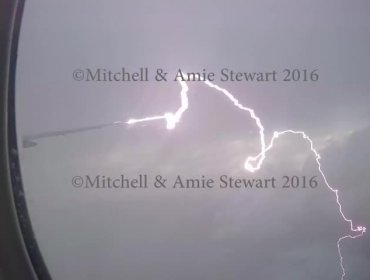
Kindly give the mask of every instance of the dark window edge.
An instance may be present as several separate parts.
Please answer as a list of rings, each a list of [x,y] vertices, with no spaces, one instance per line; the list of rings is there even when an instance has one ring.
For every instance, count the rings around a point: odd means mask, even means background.
[[[15,78],[17,58],[18,41],[23,10],[24,4],[24,0],[0,0],[0,89],[1,93],[0,98],[0,146],[0,257],[0,264],[3,280],[30,279],[51,279],[43,260],[34,235],[29,217],[21,179],[16,133],[15,98]]]

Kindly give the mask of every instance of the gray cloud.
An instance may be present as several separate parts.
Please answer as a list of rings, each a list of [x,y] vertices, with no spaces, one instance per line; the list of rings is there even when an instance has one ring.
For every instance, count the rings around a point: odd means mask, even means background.
[[[167,131],[163,121],[135,125],[110,127],[37,140],[37,145],[21,151],[21,163],[26,196],[35,232],[53,278],[60,279],[341,279],[336,240],[348,231],[348,226],[340,217],[334,196],[319,179],[320,186],[314,190],[212,190],[208,191],[144,190],[83,191],[73,188],[70,183],[73,176],[87,174],[104,174],[108,176],[164,173],[172,179],[177,173],[186,176],[217,176],[227,174],[237,177],[279,177],[283,175],[318,176],[317,166],[306,142],[295,136],[285,136],[279,139],[259,172],[250,175],[242,168],[245,158],[260,152],[256,125],[246,113],[237,110],[222,95],[203,85],[191,83],[189,93],[190,107],[175,130]],[[339,188],[345,212],[356,222],[370,224],[367,214],[369,197],[367,182],[369,127],[369,64],[369,3],[365,1],[316,1],[312,2],[294,1],[274,2],[246,1],[187,1],[115,1],[103,2],[93,1],[53,2],[40,0],[26,4],[20,44],[17,74],[17,110],[18,132],[20,136],[75,129],[177,110],[180,86],[176,83],[123,84],[119,83],[80,83],[72,80],[72,70],[85,67],[134,68],[142,66],[175,68],[182,67],[190,72],[206,68],[215,71],[224,66],[245,71],[267,71],[289,67],[319,68],[321,77],[318,83],[224,84],[243,104],[254,108],[265,126],[268,139],[274,131],[288,128],[305,130],[312,138],[322,154],[322,162],[330,183]],[[343,247],[346,268],[350,279],[365,279],[369,273],[367,266],[369,259],[368,236],[354,241],[345,241]]]

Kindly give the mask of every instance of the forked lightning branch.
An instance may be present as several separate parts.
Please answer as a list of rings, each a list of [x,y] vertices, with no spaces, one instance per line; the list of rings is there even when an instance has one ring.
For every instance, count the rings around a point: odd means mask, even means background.
[[[359,225],[354,225],[353,221],[344,214],[340,200],[338,190],[334,188],[329,184],[325,174],[322,169],[319,154],[315,148],[312,139],[303,131],[289,130],[279,131],[275,131],[270,141],[266,142],[265,130],[260,119],[252,108],[243,106],[231,93],[208,80],[204,81],[204,83],[226,97],[237,109],[246,111],[253,120],[254,120],[259,133],[260,151],[257,155],[251,155],[247,157],[244,163],[244,166],[246,170],[252,173],[260,169],[268,153],[273,147],[276,140],[281,137],[287,134],[292,134],[300,137],[304,139],[308,142],[311,151],[315,157],[318,169],[326,185],[335,196],[339,211],[344,221],[349,225],[352,234],[344,235],[337,240],[337,246],[339,257],[339,263],[342,271],[341,280],[343,280],[346,274],[343,262],[343,257],[341,251],[341,242],[346,239],[354,239],[363,235],[366,231],[366,227]],[[185,113],[189,106],[188,93],[189,88],[185,81],[179,80],[181,87],[180,93],[181,105],[175,112],[167,112],[161,115],[149,116],[141,118],[131,118],[126,123],[130,125],[133,125],[137,123],[161,120],[165,122],[167,129],[175,129],[177,124],[179,123],[183,114]],[[119,121],[114,124],[123,123],[122,121]]]

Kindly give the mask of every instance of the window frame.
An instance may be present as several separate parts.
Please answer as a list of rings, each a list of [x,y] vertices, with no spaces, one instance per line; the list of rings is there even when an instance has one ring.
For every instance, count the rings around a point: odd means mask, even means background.
[[[28,212],[27,205],[24,193],[20,169],[16,130],[15,99],[15,82],[18,42],[25,0],[0,0],[0,113],[0,231],[0,279],[27,279],[34,280],[41,279],[46,280],[51,279],[35,238]]]

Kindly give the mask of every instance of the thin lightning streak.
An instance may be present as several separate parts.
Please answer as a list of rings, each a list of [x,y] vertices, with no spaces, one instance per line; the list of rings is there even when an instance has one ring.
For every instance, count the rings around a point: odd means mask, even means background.
[[[261,152],[255,156],[248,156],[244,164],[245,169],[250,172],[254,172],[260,169],[268,151],[273,148],[275,140],[281,136],[287,134],[292,134],[300,136],[309,143],[311,152],[314,154],[318,169],[326,185],[336,196],[336,202],[339,207],[339,211],[344,221],[350,225],[350,229],[353,234],[350,234],[340,237],[337,242],[337,247],[340,260],[340,266],[342,271],[341,280],[343,280],[346,274],[343,262],[343,257],[341,253],[341,242],[347,238],[354,239],[362,236],[366,231],[366,227],[360,226],[355,227],[352,220],[346,217],[342,209],[342,206],[339,198],[338,189],[333,188],[329,183],[322,169],[320,159],[320,155],[314,147],[313,142],[309,136],[304,131],[286,130],[280,132],[276,131],[274,132],[272,137],[268,146],[266,146],[264,131],[264,128],[259,117],[255,113],[253,109],[244,106],[228,91],[214,84],[209,81],[205,80],[204,83],[208,86],[215,89],[219,92],[223,93],[236,107],[243,111],[247,111],[254,120],[259,130]],[[130,119],[125,123],[130,124],[163,119],[166,120],[167,125],[167,129],[174,129],[179,121],[180,121],[183,114],[188,108],[189,104],[187,95],[188,87],[184,81],[179,81],[182,89],[180,94],[181,98],[181,107],[174,113],[166,113],[162,115],[142,118],[143,119]],[[121,123],[120,121],[114,123]]]
[[[148,117],[140,119],[129,119],[126,124],[133,124],[141,122],[165,119],[167,124],[167,129],[174,129],[176,125],[180,120],[182,116],[183,113],[188,109],[188,105],[189,105],[187,93],[188,91],[188,87],[186,83],[182,81],[179,81],[180,84],[182,89],[180,94],[181,98],[181,105],[179,109],[174,113],[176,114],[170,113],[165,113],[164,115]]]

